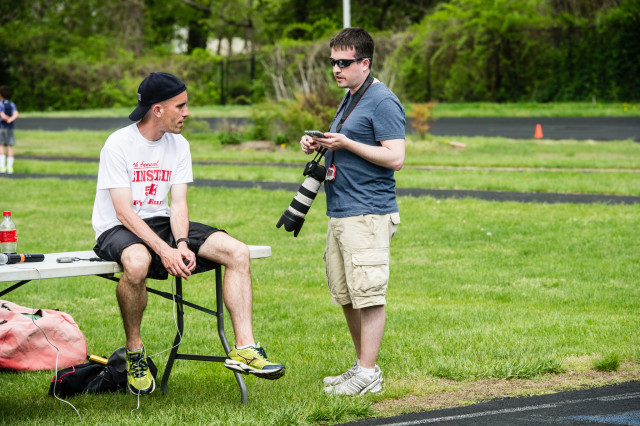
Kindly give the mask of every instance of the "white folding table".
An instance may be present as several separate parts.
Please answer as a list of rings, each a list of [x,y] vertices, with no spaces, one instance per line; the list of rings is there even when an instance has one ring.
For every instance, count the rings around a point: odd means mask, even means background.
[[[93,251],[78,251],[74,252],[52,253],[44,254],[44,261],[40,262],[0,265],[0,282],[16,282],[0,292],[0,297],[33,280],[96,275],[116,282],[120,279],[113,275],[123,271],[121,266],[117,262],[107,261],[98,258]],[[179,353],[178,349],[182,339],[184,328],[184,305],[216,317],[218,334],[226,355],[230,352],[230,346],[225,335],[223,314],[224,306],[222,292],[222,267],[218,265],[215,269],[216,279],[216,311],[184,300],[182,293],[182,281],[180,277],[175,277],[176,282],[175,293],[170,293],[157,290],[147,286],[147,291],[170,300],[175,300],[177,315],[177,332],[174,340],[174,344],[165,367],[161,384],[161,390],[164,395],[167,391],[167,384],[175,359],[217,362],[224,362],[227,356],[202,355]],[[251,259],[271,257],[271,247],[249,245]],[[234,372],[241,394],[241,400],[244,405],[247,401],[247,389],[241,374]],[[74,258],[71,263],[58,263],[58,258]]]

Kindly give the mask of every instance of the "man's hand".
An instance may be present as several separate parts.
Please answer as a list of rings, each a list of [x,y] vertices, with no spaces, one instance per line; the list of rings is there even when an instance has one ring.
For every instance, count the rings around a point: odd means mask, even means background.
[[[161,251],[160,255],[164,268],[172,275],[181,277],[186,279],[190,276],[196,265],[195,255],[192,251],[185,247],[176,249],[167,246],[167,248]],[[184,263],[188,259],[188,265]],[[187,244],[180,244],[185,246]]]
[[[318,145],[323,147],[331,151],[335,151],[344,148],[348,148],[348,144],[352,141],[344,135],[339,133],[330,133],[326,132],[324,138],[313,138],[313,141]]]
[[[196,265],[196,257],[195,253],[190,250],[185,242],[181,242],[178,246],[178,251],[179,249],[182,259],[190,273],[194,272]]]
[[[302,150],[305,154],[311,154],[316,151],[318,147],[317,138],[312,137],[307,135],[305,135],[301,138],[300,143]]]
[[[311,137],[306,135],[301,138],[300,143],[303,151],[308,154],[313,152],[320,148],[325,148],[330,151],[335,151],[343,148],[378,166],[390,168],[398,171],[403,167],[405,156],[405,139],[393,139],[380,141],[380,146],[372,146],[354,141],[342,134],[325,132],[325,138]]]

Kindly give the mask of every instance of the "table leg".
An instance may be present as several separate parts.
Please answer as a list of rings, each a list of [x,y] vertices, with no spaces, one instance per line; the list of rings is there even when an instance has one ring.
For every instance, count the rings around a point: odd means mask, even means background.
[[[217,322],[218,335],[224,350],[227,356],[231,349],[224,330],[224,304],[222,290],[223,282],[222,267],[215,268],[216,280],[216,313],[183,300],[182,293],[182,281],[180,277],[176,277],[176,286],[175,297],[177,316],[177,325],[178,329],[174,341],[174,345],[170,353],[163,375],[161,386],[162,393],[166,395],[168,380],[175,360],[177,359],[224,362],[227,357],[186,354],[178,353],[179,346],[184,332],[184,304],[210,314],[215,314]],[[235,377],[241,393],[241,400],[242,404],[246,404],[248,400],[248,395],[246,385],[242,376],[240,373],[234,372]]]
[[[176,358],[183,334],[184,330],[184,310],[182,302],[182,282],[181,277],[176,277],[176,290],[175,294],[177,325],[177,331],[172,350],[171,350],[163,375],[161,386],[161,390],[163,394],[166,394],[168,381],[174,362]]]

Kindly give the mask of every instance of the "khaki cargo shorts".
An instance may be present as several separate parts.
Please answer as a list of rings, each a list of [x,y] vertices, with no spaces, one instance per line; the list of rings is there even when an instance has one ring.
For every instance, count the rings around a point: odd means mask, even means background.
[[[386,305],[385,297],[389,278],[390,243],[397,230],[400,219],[399,213],[392,213],[383,215],[364,215],[342,218],[329,218],[326,247],[324,255],[328,287],[332,296],[332,303],[339,305],[346,305],[350,304],[357,309],[373,306]]]

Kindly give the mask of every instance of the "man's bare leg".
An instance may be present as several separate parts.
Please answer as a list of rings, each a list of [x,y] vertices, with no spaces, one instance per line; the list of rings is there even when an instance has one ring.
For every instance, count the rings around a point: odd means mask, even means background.
[[[342,306],[343,310],[349,330],[351,335],[355,350],[357,359],[361,359],[361,314],[360,309],[354,309],[352,304]]]
[[[247,245],[223,232],[214,232],[199,249],[198,256],[214,261],[224,266],[223,298],[230,315],[235,336],[236,346],[243,346],[255,344],[252,326],[252,289],[250,267],[250,253]]]
[[[214,232],[199,249],[198,256],[217,262],[225,267],[223,287],[223,298],[230,315],[235,336],[235,347],[229,352],[228,357],[225,361],[225,366],[236,373],[247,374],[252,374],[265,379],[275,380],[283,376],[286,369],[284,365],[271,362],[267,359],[264,349],[255,342],[252,327],[252,289],[250,267],[250,252],[248,246],[223,232]]]
[[[375,368],[385,326],[385,305],[362,308],[360,316],[361,318],[360,359],[362,368],[372,369]]]
[[[343,305],[343,310],[355,348],[356,356],[360,361],[360,365],[364,368],[372,369],[375,368],[385,326],[385,305],[368,307],[360,309],[354,309],[350,303],[349,305]]]
[[[147,303],[146,278],[151,260],[148,250],[143,244],[133,244],[125,249],[121,256],[121,261],[123,266],[124,272],[116,288],[116,294],[121,313],[126,339],[126,348],[130,350],[140,349],[142,347],[141,332],[141,323],[143,314]]]

